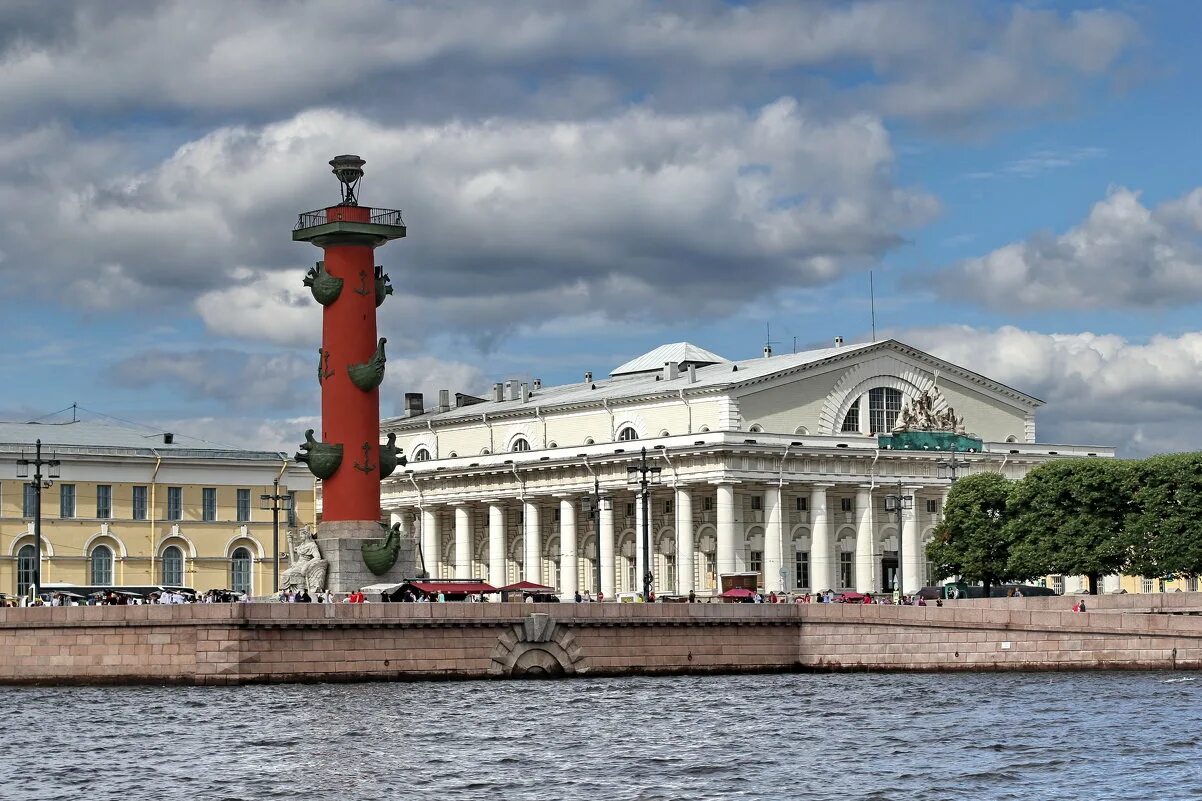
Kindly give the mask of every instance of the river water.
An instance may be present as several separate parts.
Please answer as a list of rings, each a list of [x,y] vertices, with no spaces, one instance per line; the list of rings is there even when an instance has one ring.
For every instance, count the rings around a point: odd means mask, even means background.
[[[337,684],[206,688],[0,688],[0,798],[7,799],[293,799],[397,800],[623,799],[957,799],[1202,799],[1202,678],[1180,673],[1098,673],[765,675],[486,682]]]

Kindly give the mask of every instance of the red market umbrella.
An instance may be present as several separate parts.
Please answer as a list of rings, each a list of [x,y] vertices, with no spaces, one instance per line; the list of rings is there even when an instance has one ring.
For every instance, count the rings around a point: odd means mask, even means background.
[[[501,591],[514,592],[521,591],[525,592],[546,593],[553,593],[555,588],[524,580],[500,588]]]
[[[745,588],[732,588],[720,594],[720,598],[739,599],[748,599],[753,598],[757,594],[753,591]]]

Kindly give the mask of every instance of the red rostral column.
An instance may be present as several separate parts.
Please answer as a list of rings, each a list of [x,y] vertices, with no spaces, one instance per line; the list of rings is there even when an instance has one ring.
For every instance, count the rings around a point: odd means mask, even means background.
[[[318,378],[321,388],[322,424],[320,441],[309,432],[297,458],[308,463],[312,472],[322,480],[322,524],[356,520],[365,524],[356,536],[354,527],[338,526],[338,532],[363,538],[369,530],[380,535],[380,481],[396,467],[396,454],[391,444],[380,446],[379,386],[385,371],[384,339],[377,336],[376,309],[392,291],[388,277],[375,265],[374,248],[407,235],[400,211],[359,206],[356,191],[363,174],[364,159],[345,154],[329,161],[344,190],[340,204],[301,214],[292,239],[322,247],[325,259],[310,270],[304,282],[324,309],[322,345],[318,355]]]

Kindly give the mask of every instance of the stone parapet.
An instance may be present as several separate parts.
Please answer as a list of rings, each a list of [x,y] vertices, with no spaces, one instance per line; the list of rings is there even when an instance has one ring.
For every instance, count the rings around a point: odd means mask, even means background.
[[[553,675],[596,675],[811,670],[1001,670],[1202,667],[1202,617],[1115,610],[1079,613],[1063,610],[1066,599],[1021,599],[1011,608],[965,604],[919,607],[868,605],[567,604],[484,603],[402,604],[250,604],[0,609],[0,683],[40,684],[162,682],[200,684],[348,680],[398,680]],[[1060,600],[1060,608],[1045,608],[1044,600]]]

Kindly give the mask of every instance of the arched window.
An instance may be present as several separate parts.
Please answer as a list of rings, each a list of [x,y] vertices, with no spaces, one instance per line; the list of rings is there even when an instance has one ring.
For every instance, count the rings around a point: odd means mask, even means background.
[[[251,590],[251,568],[252,560],[250,551],[244,547],[238,547],[233,552],[231,558],[231,588],[234,592],[250,594]]]
[[[850,407],[842,423],[840,431],[845,432],[858,433],[860,430],[859,413],[860,407],[860,399],[858,398]]]
[[[491,452],[489,448],[485,448],[481,450],[481,455],[490,455]]]
[[[794,432],[795,435],[808,435],[809,433],[808,428],[803,425],[797,427]]]
[[[900,390],[886,387],[879,387],[869,390],[869,401],[870,433],[874,434],[889,433],[896,422],[902,407],[902,394]]]
[[[627,426],[620,430],[618,437],[618,441],[632,441],[638,439],[637,433],[633,427]]]
[[[448,455],[448,458],[457,458],[457,453],[453,451]]]
[[[761,425],[755,424],[750,427],[749,430],[750,433],[762,433],[763,429]]]
[[[513,443],[511,450],[514,452],[525,452],[531,450],[529,443],[525,438],[519,437]]]
[[[595,440],[592,437],[586,438],[584,445],[591,445],[595,444]]]
[[[1013,435],[1009,435],[1008,437],[1007,435],[1005,442],[1010,443],[1016,443],[1017,441],[1017,437]]]
[[[162,584],[167,585],[183,586],[183,565],[184,559],[182,549],[175,545],[165,548],[162,555]]]
[[[708,433],[711,429],[707,426],[702,425],[699,429],[700,433]]]
[[[111,585],[113,581],[113,563],[114,555],[112,549],[105,545],[96,545],[91,552],[89,562],[89,583],[98,586]]]
[[[414,455],[414,462],[421,462],[430,460],[430,451],[424,447],[417,450]]]
[[[35,547],[31,544],[26,544],[19,549],[17,557],[17,595],[24,595],[33,584],[37,563]]]
[[[663,437],[670,436],[670,432],[668,430],[664,429],[660,431],[659,436]]]
[[[558,446],[556,442],[551,440],[548,444],[548,448],[557,448]]]

